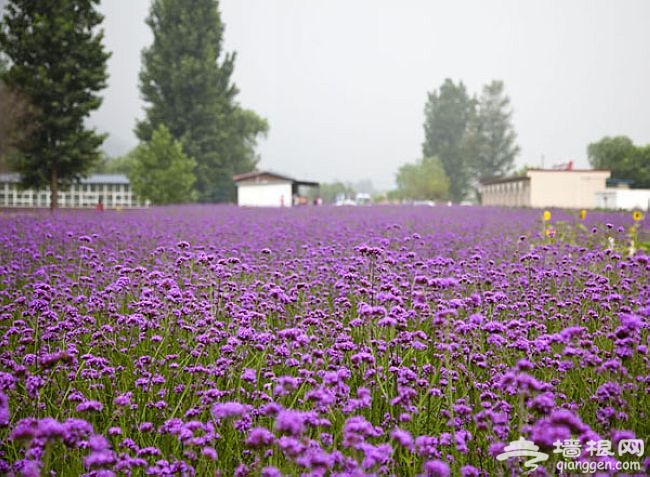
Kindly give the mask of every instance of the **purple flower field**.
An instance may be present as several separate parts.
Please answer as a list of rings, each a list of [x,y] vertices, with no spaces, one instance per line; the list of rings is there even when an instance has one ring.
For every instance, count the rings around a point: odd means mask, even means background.
[[[266,210],[211,206],[189,206],[122,212],[0,212],[0,475],[30,476],[195,475],[279,476],[283,475],[516,476],[528,471],[521,459],[496,460],[507,444],[523,436],[551,456],[529,475],[554,475],[559,456],[553,442],[573,439],[584,451],[589,441],[610,440],[614,451],[621,439],[642,439],[650,446],[650,366],[648,354],[650,319],[650,255],[629,248],[628,238],[633,221],[630,213],[591,213],[582,221],[576,212],[552,211],[553,233],[545,233],[541,211],[462,207],[305,208]],[[592,455],[582,452],[577,462],[637,461],[641,469],[620,475],[650,475],[650,460],[645,456]],[[647,217],[636,225],[639,231],[649,230]]]

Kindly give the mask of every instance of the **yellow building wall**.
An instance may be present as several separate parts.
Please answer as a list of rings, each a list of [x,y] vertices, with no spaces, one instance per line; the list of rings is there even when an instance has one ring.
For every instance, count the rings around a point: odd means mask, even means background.
[[[535,170],[528,170],[527,175],[530,179],[530,206],[538,208],[550,207],[573,208],[596,208],[596,192],[604,191],[606,187],[606,181],[611,175],[611,171],[589,170],[581,171]]]

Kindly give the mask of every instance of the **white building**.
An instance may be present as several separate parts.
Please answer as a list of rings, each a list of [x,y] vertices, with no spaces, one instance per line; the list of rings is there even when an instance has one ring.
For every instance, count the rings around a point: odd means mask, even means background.
[[[267,207],[290,207],[294,205],[305,205],[317,198],[319,184],[315,182],[301,181],[275,173],[262,171],[257,171],[238,175],[233,178],[237,186],[238,206]]]
[[[132,192],[128,178],[124,175],[104,174],[94,174],[82,180],[78,183],[74,183],[65,190],[60,190],[57,195],[59,208],[95,208],[101,199],[104,208],[127,208],[140,207],[144,205],[138,201]],[[46,187],[38,191],[29,189],[23,191],[19,187],[19,175],[14,173],[0,174],[0,208],[46,208],[50,206],[50,188]]]
[[[609,188],[604,191],[596,192],[596,207],[604,209],[625,210],[643,210],[650,211],[650,190],[646,189]]]
[[[529,169],[524,176],[503,178],[483,179],[479,188],[482,205],[531,207],[538,208],[554,207],[563,208],[583,208],[588,209],[597,207],[596,193],[606,191],[606,180],[611,176],[611,172],[607,170],[568,170],[546,169]]]

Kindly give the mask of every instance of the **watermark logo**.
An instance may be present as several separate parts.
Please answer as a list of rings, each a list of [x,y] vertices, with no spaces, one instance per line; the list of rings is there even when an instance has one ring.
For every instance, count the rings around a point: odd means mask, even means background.
[[[504,448],[504,452],[496,456],[496,459],[500,461],[506,460],[515,457],[533,457],[524,462],[523,466],[530,469],[527,473],[534,471],[538,467],[537,463],[545,461],[549,458],[548,454],[539,451],[539,447],[532,442],[521,437],[516,441],[512,441],[509,445]]]
[[[566,439],[554,442],[553,454],[560,454],[564,460],[557,462],[556,467],[559,473],[577,471],[584,473],[594,473],[601,470],[612,471],[641,470],[641,462],[623,462],[605,459],[598,461],[575,460],[584,454],[590,457],[610,457],[616,455],[612,450],[612,442],[608,440],[590,440],[586,442],[584,448],[578,439]],[[496,456],[497,460],[502,461],[517,457],[531,457],[522,464],[529,469],[526,473],[532,472],[538,467],[538,463],[548,460],[549,455],[543,452],[539,452],[539,447],[532,442],[521,437],[517,440],[512,442],[504,448],[504,452]],[[642,457],[645,450],[644,439],[623,439],[619,441],[617,450],[619,457],[627,454],[634,456]]]
[[[574,459],[582,456],[582,446],[578,440],[571,439],[567,439],[563,441],[558,440],[552,444],[555,446],[553,453],[561,453],[564,458]],[[644,440],[640,439],[621,439],[618,444],[618,456],[622,456],[626,454],[635,455],[642,458],[644,452]],[[591,456],[604,457],[616,455],[611,451],[612,443],[608,440],[588,440],[584,452]]]
[[[641,439],[622,439],[619,443],[618,447],[618,451],[619,455],[624,455],[622,454],[628,453],[642,457],[644,453],[644,441]]]

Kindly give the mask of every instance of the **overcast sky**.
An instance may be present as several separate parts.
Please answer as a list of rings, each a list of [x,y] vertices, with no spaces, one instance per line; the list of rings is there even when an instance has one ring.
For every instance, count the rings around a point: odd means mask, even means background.
[[[233,79],[240,89],[239,102],[269,120],[269,136],[259,142],[260,168],[275,170],[301,179],[357,181],[371,178],[376,188],[392,187],[396,168],[421,156],[423,110],[428,92],[439,87],[446,78],[463,81],[471,93],[480,93],[481,86],[494,79],[503,80],[514,111],[513,119],[521,151],[517,164],[539,166],[544,155],[546,165],[573,160],[578,167],[587,167],[586,145],[608,135],[626,135],[639,144],[650,144],[650,0],[435,1],[427,0],[221,0],[220,9],[225,26],[225,47],[238,53]],[[106,146],[111,155],[123,154],[137,143],[132,131],[136,118],[143,116],[138,87],[141,49],[151,43],[152,36],[145,22],[150,0],[104,0],[106,46],[112,53],[109,84],[102,107],[91,119],[100,130],[111,134]]]

